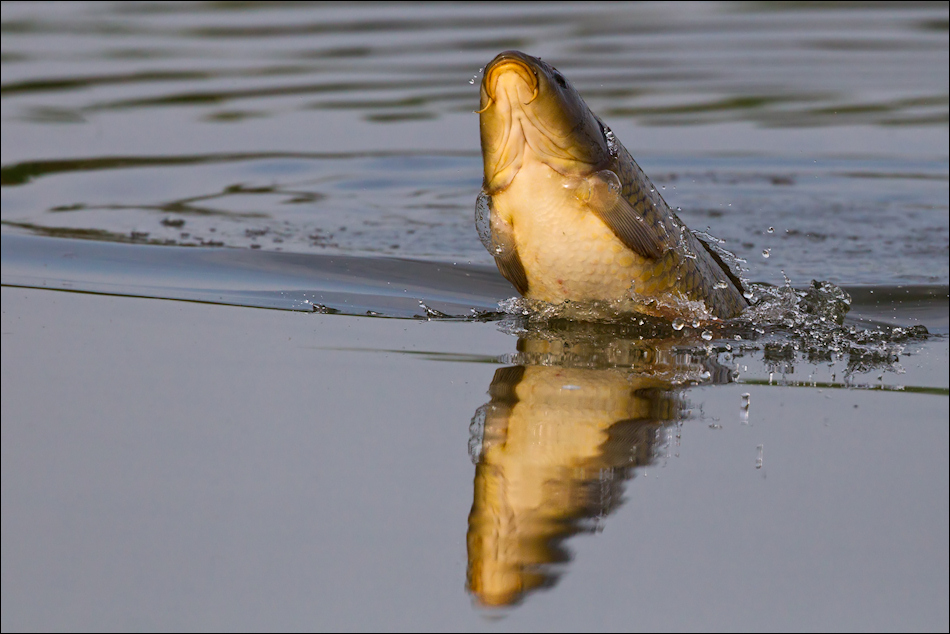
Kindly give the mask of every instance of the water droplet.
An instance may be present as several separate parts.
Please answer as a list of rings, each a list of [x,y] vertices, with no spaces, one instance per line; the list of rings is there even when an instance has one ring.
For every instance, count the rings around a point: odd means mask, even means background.
[[[747,289],[743,293],[743,295],[746,299],[751,301],[753,299],[754,295],[752,291]]]
[[[679,318],[675,318],[672,323],[672,326],[675,331],[682,331],[685,326],[685,321]]]
[[[757,447],[757,456],[755,466],[756,469],[761,469],[763,465],[763,452],[764,446],[760,444]]]
[[[748,424],[749,420],[750,397],[750,393],[741,393],[740,416],[740,422],[743,424]]]
[[[611,193],[619,193],[622,189],[622,184],[618,175],[611,170],[602,170],[597,174],[603,181],[607,183],[608,189]]]
[[[770,249],[764,249],[762,252],[762,257],[768,259],[770,256]]]
[[[706,330],[702,332],[701,337],[706,341],[711,341],[713,337],[713,333],[708,330]]]
[[[726,289],[728,285],[725,281],[718,281],[714,286],[714,288],[719,289]]]
[[[617,142],[613,132],[605,126],[604,129],[604,133],[610,155],[614,157],[618,156],[619,151]]]
[[[476,228],[479,238],[483,245],[489,253],[500,254],[493,243],[491,228],[491,197],[484,192],[480,192],[476,202],[475,219]]]
[[[768,234],[773,234],[774,232],[774,227],[769,227],[767,231]]]
[[[471,85],[473,85],[475,81],[475,79],[473,78],[471,79],[470,79],[468,83]]]

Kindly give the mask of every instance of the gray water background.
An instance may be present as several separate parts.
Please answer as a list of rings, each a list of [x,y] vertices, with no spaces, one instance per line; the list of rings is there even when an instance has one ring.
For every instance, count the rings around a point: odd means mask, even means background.
[[[301,252],[367,254],[491,264],[471,229],[473,202],[481,181],[476,109],[479,69],[501,50],[517,47],[549,60],[570,77],[594,111],[603,117],[693,229],[709,230],[749,263],[751,279],[777,283],[784,272],[798,285],[815,278],[846,284],[948,283],[947,14],[942,5],[826,6],[702,4],[686,9],[664,4],[534,8],[529,5],[379,5],[369,6],[237,4],[88,4],[42,5],[6,3],[3,10],[2,131],[4,230],[182,244],[217,244]]]
[[[948,11],[946,3],[534,5],[327,5],[256,3],[3,3],[0,97],[0,218],[2,222],[2,625],[7,629],[373,629],[948,629],[948,206]],[[747,262],[748,279],[801,286],[816,278],[848,287],[855,299],[852,323],[923,325],[938,337],[899,343],[892,363],[808,359],[754,342],[731,362],[737,378],[725,384],[686,372],[682,419],[659,432],[653,458],[627,474],[623,503],[564,544],[570,556],[554,567],[556,586],[525,593],[519,605],[499,611],[479,607],[466,587],[466,519],[472,507],[472,429],[496,370],[522,362],[507,322],[439,321],[418,302],[458,317],[491,310],[512,293],[477,240],[472,215],[481,177],[475,109],[480,66],[508,47],[544,57],[564,72],[621,139],[691,228],[710,231]],[[739,406],[749,393],[748,421]]]

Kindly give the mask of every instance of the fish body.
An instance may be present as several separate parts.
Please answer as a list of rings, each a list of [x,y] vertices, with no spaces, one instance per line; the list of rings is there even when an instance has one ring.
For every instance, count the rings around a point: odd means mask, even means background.
[[[475,215],[480,236],[503,274],[524,297],[552,303],[620,300],[629,309],[666,317],[688,316],[724,319],[735,316],[748,306],[741,283],[715,251],[681,222],[626,149],[590,109],[570,83],[548,63],[517,51],[502,52],[485,69],[481,85],[480,131],[485,176]]]

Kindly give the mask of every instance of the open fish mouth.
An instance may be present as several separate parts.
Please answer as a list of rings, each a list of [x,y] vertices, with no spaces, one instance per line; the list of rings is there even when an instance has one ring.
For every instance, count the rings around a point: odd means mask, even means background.
[[[587,174],[609,159],[600,125],[576,91],[556,69],[541,60],[517,51],[506,51],[495,57],[485,69],[481,85],[480,122],[485,174],[484,188],[488,193],[505,189],[521,168],[525,160],[538,160],[564,175]]]
[[[495,102],[498,91],[498,79],[509,73],[513,73],[513,76],[522,80],[531,96],[524,106],[534,100],[539,95],[539,80],[536,72],[524,54],[516,51],[507,51],[496,56],[484,71],[483,86],[489,103],[482,103],[480,112],[489,107]]]

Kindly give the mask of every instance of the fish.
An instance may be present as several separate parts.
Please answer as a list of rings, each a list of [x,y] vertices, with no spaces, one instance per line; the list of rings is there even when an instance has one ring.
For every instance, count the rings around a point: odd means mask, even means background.
[[[481,81],[479,117],[484,179],[476,204],[476,227],[482,242],[494,258],[500,272],[524,298],[553,304],[613,301],[620,309],[667,318],[730,319],[749,306],[743,283],[714,248],[682,222],[609,127],[593,113],[573,86],[553,65],[522,52],[513,50],[500,53],[485,67]]]

